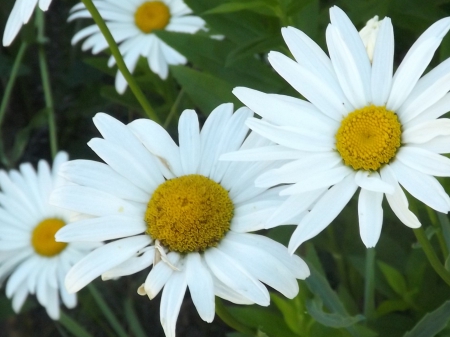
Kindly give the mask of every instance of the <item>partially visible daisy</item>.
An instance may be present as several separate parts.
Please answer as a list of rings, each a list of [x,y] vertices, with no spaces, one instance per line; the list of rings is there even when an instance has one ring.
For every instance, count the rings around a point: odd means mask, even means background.
[[[249,130],[243,122],[253,114],[245,107],[233,113],[233,104],[223,104],[212,111],[200,132],[197,114],[192,110],[184,110],[179,121],[179,147],[175,144],[166,131],[152,120],[139,119],[125,125],[107,114],[99,113],[93,119],[104,139],[94,138],[88,144],[106,163],[84,160],[77,160],[66,163],[59,172],[74,184],[61,187],[52,194],[51,202],[59,206],[91,215],[92,219],[73,223],[61,229],[56,235],[57,240],[65,242],[100,240],[114,240],[85,257],[68,272],[65,285],[70,292],[76,292],[100,275],[105,279],[132,274],[154,265],[138,292],[152,299],[164,288],[161,301],[160,317],[166,336],[175,336],[176,321],[187,287],[197,310],[203,321],[212,322],[215,312],[214,295],[239,304],[257,303],[266,307],[269,303],[269,294],[262,281],[291,299],[299,292],[296,278],[303,279],[309,275],[309,268],[299,256],[290,256],[284,246],[264,236],[247,233],[261,229],[265,219],[282,203],[278,188],[271,189],[254,187],[254,179],[273,163],[230,163],[217,161],[222,153],[269,143],[255,134],[244,140]]]
[[[55,158],[52,170],[46,161],[40,160],[37,171],[28,163],[20,164],[20,170],[0,171],[0,285],[10,276],[6,284],[6,294],[8,298],[12,298],[12,305],[15,312],[19,311],[29,294],[35,294],[39,303],[46,308],[48,315],[55,320],[59,319],[60,309],[59,296],[66,307],[71,308],[76,307],[76,296],[68,292],[64,286],[64,278],[71,266],[98,244],[93,243],[85,244],[56,242],[54,236],[56,232],[70,221],[76,218],[76,213],[58,208],[49,204],[48,199],[53,189],[63,183],[63,179],[57,176],[57,170],[69,158],[65,152],[59,152]]]
[[[251,109],[265,119],[251,119],[246,123],[253,131],[277,143],[278,145],[226,155],[221,159],[248,160],[266,160],[289,159],[289,163],[261,175],[256,181],[257,187],[268,187],[287,184],[281,194],[290,198],[268,221],[268,225],[273,226],[284,222],[283,213],[295,207],[297,213],[311,210],[299,223],[289,242],[289,249],[292,253],[299,245],[321,232],[341,211],[359,187],[358,210],[361,239],[367,247],[375,247],[380,235],[383,219],[382,200],[384,196],[395,214],[407,226],[417,228],[422,224],[408,208],[408,202],[402,187],[413,196],[435,210],[446,213],[450,210],[450,198],[435,177],[450,177],[450,159],[439,154],[450,152],[450,119],[439,118],[450,109],[450,58],[420,78],[450,26],[450,18],[439,20],[423,33],[411,48],[393,76],[394,41],[393,28],[389,17],[382,20],[377,34],[371,63],[360,35],[345,13],[335,6],[330,10],[331,23],[325,31],[330,58],[304,33],[292,27],[282,28],[282,33],[295,61],[277,52],[270,52],[269,61],[276,71],[309,101],[278,95],[272,95],[246,88],[236,88],[233,93]]]
[[[52,0],[16,0],[12,10],[8,18],[5,28],[2,42],[5,47],[10,45],[17,35],[21,27],[28,22],[36,6],[39,1],[39,8],[43,11],[47,11]]]
[[[168,75],[168,65],[185,64],[187,61],[185,57],[161,40],[154,34],[154,30],[163,30],[193,34],[204,28],[205,23],[201,18],[191,15],[192,11],[182,0],[163,0],[159,1],[131,0],[116,1],[112,0],[97,0],[95,4],[119,46],[120,51],[129,70],[133,73],[140,55],[147,58],[150,69],[164,80]],[[109,47],[97,25],[91,25],[79,31],[72,39],[72,45],[87,37],[82,46],[83,50],[92,49],[92,53],[96,54]],[[90,14],[82,3],[73,7],[69,21],[81,18],[91,18]],[[121,94],[125,92],[128,83],[118,69],[115,82],[116,90]],[[112,55],[108,62],[108,66],[112,67],[116,62]]]

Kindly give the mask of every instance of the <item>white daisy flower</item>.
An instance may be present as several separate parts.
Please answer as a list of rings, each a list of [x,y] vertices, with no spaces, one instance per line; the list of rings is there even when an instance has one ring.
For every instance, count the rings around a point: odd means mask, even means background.
[[[262,228],[264,221],[282,202],[277,188],[271,189],[254,187],[254,178],[272,163],[231,163],[217,161],[222,153],[269,143],[257,134],[244,140],[249,130],[243,122],[253,114],[245,107],[233,114],[233,104],[222,104],[209,115],[200,133],[196,112],[185,109],[179,120],[179,147],[175,144],[166,131],[158,124],[148,119],[138,119],[126,125],[101,112],[94,117],[94,122],[104,139],[94,138],[88,144],[107,164],[85,160],[70,161],[61,168],[61,174],[74,183],[54,191],[51,198],[56,205],[88,214],[95,218],[67,225],[55,237],[60,241],[114,240],[88,255],[71,269],[66,278],[66,286],[69,292],[76,292],[100,275],[104,280],[135,273],[154,264],[144,283],[137,292],[152,299],[164,288],[161,301],[160,317],[166,336],[175,336],[176,321],[187,286],[195,306],[203,321],[212,322],[215,312],[214,295],[239,304],[257,303],[266,307],[269,303],[269,293],[262,281],[291,299],[299,292],[296,278],[303,279],[309,275],[309,268],[299,256],[290,256],[284,246],[264,236],[248,233]]]
[[[47,11],[52,0],[16,0],[12,10],[8,18],[5,28],[2,42],[5,47],[10,45],[17,35],[21,27],[28,22],[37,4],[39,4],[39,8],[43,11]]]
[[[346,14],[340,8],[330,8],[331,23],[325,31],[330,58],[304,33],[292,27],[282,29],[282,33],[295,61],[277,52],[270,52],[268,59],[277,72],[308,100],[262,93],[248,88],[235,88],[234,94],[251,109],[262,116],[263,120],[251,119],[246,123],[255,132],[279,144],[222,156],[228,160],[266,160],[289,159],[291,161],[280,168],[266,172],[256,180],[256,187],[266,187],[287,184],[281,194],[290,198],[267,222],[271,226],[283,223],[283,213],[295,207],[296,213],[312,209],[300,222],[290,241],[289,249],[292,253],[301,244],[321,232],[336,217],[359,188],[358,210],[361,239],[367,247],[375,246],[380,236],[383,216],[382,201],[384,195],[392,210],[405,225],[416,229],[422,224],[408,208],[408,201],[400,185],[413,196],[435,210],[446,213],[450,210],[450,198],[435,177],[450,176],[450,159],[439,154],[450,152],[450,119],[439,118],[450,109],[450,58],[422,77],[421,76],[450,26],[450,18],[441,19],[424,32],[411,48],[393,76],[394,38],[391,20],[385,17],[379,28],[371,63],[361,38]]]
[[[59,294],[65,306],[71,308],[76,307],[76,296],[68,292],[64,286],[64,279],[71,266],[98,244],[61,243],[55,241],[54,235],[62,227],[76,217],[76,213],[58,208],[48,203],[48,199],[52,189],[63,184],[63,179],[57,176],[57,170],[69,158],[65,152],[59,152],[55,158],[52,170],[46,161],[40,160],[37,171],[28,163],[20,164],[20,171],[12,170],[8,173],[0,170],[0,184],[1,188],[0,197],[0,285],[9,277],[6,286],[6,294],[8,298],[12,298],[12,305],[15,312],[19,311],[27,298],[28,294],[36,294],[39,303],[46,308],[48,315],[55,320],[59,319]]]
[[[201,18],[191,15],[192,11],[182,0],[159,0],[155,1],[135,0],[96,0],[94,3],[105,21],[119,47],[129,71],[133,72],[140,56],[147,58],[150,69],[164,80],[168,75],[168,65],[185,64],[187,61],[185,57],[161,40],[154,34],[154,30],[163,30],[193,34],[204,28],[205,23]],[[97,26],[92,24],[76,33],[72,40],[72,45],[87,37],[82,46],[83,51],[92,49],[92,53],[96,54],[107,48],[108,44]],[[82,18],[91,18],[90,14],[82,3],[73,7],[69,21]],[[116,90],[121,94],[125,92],[128,83],[118,69],[115,82]],[[111,68],[116,62],[112,55],[107,63]]]

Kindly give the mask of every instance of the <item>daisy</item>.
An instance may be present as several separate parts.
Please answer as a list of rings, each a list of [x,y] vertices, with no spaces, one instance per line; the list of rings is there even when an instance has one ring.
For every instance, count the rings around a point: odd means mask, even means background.
[[[0,197],[0,285],[9,277],[6,286],[6,294],[8,298],[12,298],[12,305],[15,312],[19,312],[29,294],[35,294],[39,303],[46,308],[48,315],[55,320],[59,319],[59,295],[66,307],[71,308],[76,307],[76,296],[68,292],[64,286],[64,278],[69,268],[97,244],[61,243],[55,241],[54,234],[69,222],[76,217],[75,213],[52,206],[48,202],[49,195],[54,188],[62,184],[63,179],[57,176],[56,172],[62,164],[68,160],[66,152],[59,152],[55,158],[52,170],[46,161],[40,160],[37,171],[28,163],[20,164],[20,171],[12,170],[8,173],[0,170],[0,184],[1,188]]]
[[[17,35],[22,25],[27,24],[36,6],[39,1],[39,8],[43,11],[47,11],[52,0],[16,0],[12,10],[8,18],[5,28],[2,42],[5,47],[10,45]]]
[[[412,228],[421,226],[419,219],[409,210],[404,188],[414,197],[439,212],[447,213],[450,209],[450,198],[435,177],[450,176],[450,160],[440,154],[450,152],[450,120],[440,117],[450,109],[450,60],[446,60],[422,77],[421,76],[450,26],[450,18],[441,19],[424,32],[411,48],[393,76],[394,40],[393,29],[390,18],[385,18],[379,26],[371,62],[360,35],[347,16],[341,9],[334,7],[330,9],[331,24],[327,27],[326,36],[330,58],[303,32],[291,27],[281,29],[283,36],[295,60],[276,52],[269,52],[269,61],[277,72],[308,100],[269,94],[246,88],[236,88],[233,94],[264,119],[249,119],[246,124],[254,131],[278,144],[223,156],[227,160],[268,160],[289,159],[289,163],[260,175],[255,182],[257,187],[268,187],[286,184],[280,195],[288,196],[287,200],[267,222],[270,227],[287,221],[285,213],[311,211],[299,221],[288,248],[292,252],[305,241],[320,233],[341,211],[359,188],[358,207],[360,233],[363,243],[368,247],[374,247],[380,237],[383,215],[382,202],[383,196],[402,223]]]
[[[133,73],[140,56],[147,58],[150,69],[162,79],[166,79],[168,75],[168,65],[185,64],[187,61],[185,57],[157,37],[153,32],[157,30],[163,30],[193,34],[204,28],[205,23],[200,17],[189,15],[193,11],[181,0],[163,0],[159,1],[131,0],[96,0],[95,4],[119,46],[120,51],[129,70]],[[91,25],[77,32],[72,40],[72,45],[87,37],[82,46],[83,50],[92,49],[92,53],[96,54],[109,47],[97,25]],[[82,3],[73,7],[69,21],[81,18],[92,18]],[[123,94],[128,84],[120,71],[117,71],[115,86],[118,93]],[[111,68],[116,62],[112,55],[107,63]]]
[[[160,317],[166,336],[175,336],[176,321],[185,292],[188,287],[196,310],[204,321],[211,322],[215,313],[214,295],[239,304],[257,303],[266,307],[269,303],[269,293],[262,281],[291,299],[299,292],[296,278],[305,279],[309,274],[309,268],[299,256],[290,256],[284,246],[264,236],[247,233],[261,229],[264,221],[282,202],[278,189],[257,188],[253,186],[254,178],[273,164],[219,162],[218,158],[222,153],[268,143],[256,135],[244,139],[248,131],[243,121],[252,115],[250,109],[242,108],[233,114],[233,104],[223,104],[211,112],[200,133],[196,112],[186,109],[179,119],[179,147],[175,144],[166,131],[152,120],[138,119],[126,125],[101,112],[94,117],[94,122],[104,139],[94,138],[88,144],[106,163],[83,160],[70,161],[61,168],[61,174],[75,184],[64,186],[53,192],[51,199],[56,205],[91,215],[92,219],[73,223],[61,229],[56,235],[56,239],[63,242],[99,240],[114,240],[85,257],[68,272],[65,283],[69,292],[76,292],[100,275],[104,280],[135,273],[154,264],[138,293],[153,299],[163,288],[160,311]]]

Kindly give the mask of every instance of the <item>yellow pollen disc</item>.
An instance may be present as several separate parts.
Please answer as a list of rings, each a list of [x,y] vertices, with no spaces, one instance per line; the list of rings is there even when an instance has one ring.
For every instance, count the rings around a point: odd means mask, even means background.
[[[67,245],[67,243],[60,242],[56,242],[54,237],[57,231],[65,225],[65,222],[59,219],[54,218],[50,218],[44,220],[37,225],[34,229],[32,233],[31,243],[35,251],[42,256],[51,257],[60,253]]]
[[[229,229],[234,209],[233,204],[227,192],[221,185],[202,175],[192,174],[168,180],[159,186],[153,194],[148,204],[145,216],[147,227],[147,232],[153,239],[158,240],[171,251],[183,253],[196,252],[201,252],[210,247],[217,245]]]
[[[370,105],[358,110],[353,111],[344,118],[336,134],[336,145],[339,153],[343,159],[345,164],[356,170],[362,169],[367,170],[377,170],[383,165],[388,163],[395,155],[401,144],[401,127],[396,114],[382,106],[378,106]]]
[[[169,22],[170,18],[170,11],[168,7],[163,2],[159,1],[148,1],[139,6],[134,15],[135,21],[136,26],[143,32],[148,34],[154,30],[163,29],[166,27]]]

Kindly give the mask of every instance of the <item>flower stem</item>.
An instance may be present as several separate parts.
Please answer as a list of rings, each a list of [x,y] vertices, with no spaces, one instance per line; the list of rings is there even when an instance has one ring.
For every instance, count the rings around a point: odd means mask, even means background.
[[[27,48],[27,42],[22,42],[22,43],[17,54],[11,70],[11,73],[6,86],[0,106],[0,127],[2,125],[8,103],[17,77],[18,71],[24,55]]]
[[[119,337],[127,337],[128,335],[121,325],[118,322],[118,320],[112,311],[102,297],[100,293],[95,287],[92,283],[88,285],[89,292],[90,291],[93,298],[105,317],[111,326]]]
[[[54,108],[53,97],[50,83],[50,79],[46,56],[44,48],[45,39],[44,32],[44,16],[43,11],[37,9],[36,14],[36,22],[38,29],[38,54],[41,77],[44,94],[45,101],[48,117],[48,122],[50,143],[51,153],[53,158],[55,157],[58,149],[56,131],[55,115]]]
[[[176,112],[183,97],[184,93],[184,89],[181,89],[175,101],[170,110],[169,114],[168,114],[166,119],[164,122],[163,126],[166,130],[168,127]]]
[[[114,39],[105,22],[98,11],[94,4],[92,0],[81,0],[89,12],[105,38],[110,48],[112,54],[120,71],[123,75],[136,98],[139,102],[142,107],[149,118],[158,123],[160,123],[159,119],[156,113],[148,101],[140,88],[129,71],[125,63],[118,47]]]
[[[246,326],[240,322],[235,319],[226,308],[222,301],[219,297],[215,296],[215,309],[216,313],[222,320],[224,322],[230,327],[239,332],[252,336],[256,336],[256,331]]]
[[[79,337],[92,337],[92,335],[88,333],[85,329],[74,320],[68,316],[63,312],[60,312],[60,317],[58,322],[68,331],[74,336]]]
[[[366,251],[365,277],[364,300],[364,314],[368,320],[373,316],[375,309],[374,297],[375,273],[375,248],[368,248]]]
[[[422,227],[413,230],[416,237],[428,259],[431,265],[437,274],[450,286],[450,274],[445,268],[437,256]]]

